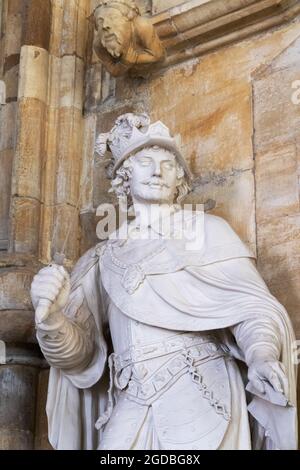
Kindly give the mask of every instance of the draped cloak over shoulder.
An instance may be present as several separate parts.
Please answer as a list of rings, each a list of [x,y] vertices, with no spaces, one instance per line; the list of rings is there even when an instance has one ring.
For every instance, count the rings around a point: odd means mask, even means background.
[[[93,426],[101,413],[105,411],[108,385],[105,378],[107,351],[103,331],[105,320],[104,292],[123,313],[131,318],[150,325],[177,331],[203,331],[228,328],[250,319],[271,318],[280,328],[282,344],[280,361],[284,364],[289,382],[289,405],[285,408],[254,396],[248,411],[254,416],[257,427],[265,429],[268,425],[268,434],[277,448],[297,448],[296,411],[296,368],[292,363],[292,348],[294,333],[288,316],[284,308],[271,294],[252,262],[253,255],[224,220],[211,214],[204,216],[202,245],[196,250],[186,249],[185,240],[168,240],[142,241],[138,249],[115,245],[114,252],[121,264],[130,259],[132,263],[141,267],[144,277],[137,289],[131,294],[124,286],[124,269],[113,264],[105,241],[90,250],[79,260],[71,275],[72,289],[65,315],[76,322],[79,308],[85,302],[86,315],[93,315],[97,329],[94,358],[84,371],[65,372],[51,367],[48,393],[47,410],[49,426],[49,439],[55,449],[96,449],[100,437]],[[281,425],[290,428],[286,438],[279,437]],[[243,353],[236,346],[232,346],[232,354],[243,359]],[[274,419],[266,419],[265,410]]]

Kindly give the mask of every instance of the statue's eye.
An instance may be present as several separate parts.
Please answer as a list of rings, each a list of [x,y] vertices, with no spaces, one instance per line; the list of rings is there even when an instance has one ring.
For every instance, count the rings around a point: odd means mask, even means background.
[[[166,161],[165,163],[164,161],[164,167],[168,169],[173,169],[174,167],[174,162],[170,161]]]
[[[98,17],[96,21],[96,27],[97,31],[98,29],[102,29],[103,25],[103,18],[99,17]]]

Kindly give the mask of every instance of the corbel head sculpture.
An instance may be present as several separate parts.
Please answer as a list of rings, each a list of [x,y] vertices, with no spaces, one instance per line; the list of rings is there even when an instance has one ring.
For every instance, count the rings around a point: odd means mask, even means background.
[[[141,16],[139,9],[133,0],[102,0],[94,11],[95,25],[94,48],[96,53],[106,68],[112,75],[117,76],[126,73],[129,69],[156,63],[164,59],[164,49],[150,20]]]
[[[191,173],[182,154],[178,140],[170,135],[169,129],[160,121],[151,124],[149,116],[145,114],[138,114],[126,113],[117,119],[114,126],[109,133],[99,135],[96,144],[95,150],[100,156],[108,158],[109,164],[107,168],[109,176],[112,180],[112,189],[119,198],[126,197],[130,205],[133,199],[153,203],[179,203],[189,193],[189,184],[191,180]]]

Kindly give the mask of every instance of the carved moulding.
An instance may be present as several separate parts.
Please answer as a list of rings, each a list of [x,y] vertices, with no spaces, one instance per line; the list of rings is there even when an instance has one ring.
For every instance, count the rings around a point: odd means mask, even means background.
[[[96,29],[94,41],[94,48],[101,61],[109,72],[114,76],[123,75],[129,71],[131,75],[135,75],[152,72],[156,70],[170,66],[201,55],[233,42],[241,40],[251,35],[276,26],[294,19],[300,12],[300,0],[191,0],[164,11],[150,18],[142,17],[133,0],[102,0],[94,11]],[[115,39],[119,38],[119,46],[114,48],[113,41],[109,42],[115,32]],[[110,24],[104,25],[108,17]]]
[[[206,53],[233,42],[241,40],[251,35],[276,26],[293,19],[300,13],[300,0],[233,0],[229,1],[219,0],[190,0],[152,17],[152,22],[167,53],[167,58],[163,64],[163,68]]]

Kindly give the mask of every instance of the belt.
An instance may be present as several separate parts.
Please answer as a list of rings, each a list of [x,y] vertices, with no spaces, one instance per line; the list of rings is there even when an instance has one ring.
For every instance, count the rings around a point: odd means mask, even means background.
[[[229,350],[225,345],[218,343],[213,335],[205,335],[205,337],[189,336],[184,333],[170,338],[166,341],[154,343],[140,348],[131,348],[122,354],[112,353],[109,357],[108,362],[110,374],[110,385],[108,393],[108,405],[104,414],[100,416],[95,425],[97,429],[100,429],[106,424],[110,417],[113,409],[113,385],[115,384],[118,389],[124,390],[128,397],[141,404],[148,405],[152,403],[182,375],[188,372],[191,376],[192,380],[196,383],[203,397],[208,400],[218,414],[222,414],[225,420],[230,420],[230,416],[227,412],[225,406],[217,399],[213,396],[213,392],[209,391],[202,376],[198,373],[197,366],[202,363],[228,354]],[[170,360],[166,363],[150,377],[142,383],[138,382],[131,378],[132,372],[132,367],[128,367],[135,363],[154,358],[159,357],[164,355],[171,355]]]
[[[185,333],[182,333],[171,337],[164,341],[159,341],[140,347],[133,346],[121,354],[114,354],[114,364],[116,371],[120,371],[126,367],[133,364],[147,360],[167,355],[194,347],[197,347],[205,344],[210,345],[207,349],[214,353],[219,346],[215,336],[207,334],[203,337],[197,336],[194,334],[190,336]],[[224,348],[224,352],[229,352],[225,345],[220,346]],[[206,352],[204,348],[202,352]]]
[[[209,342],[196,345],[181,351],[174,356],[150,377],[143,382],[136,381],[134,378],[130,378],[125,392],[132,400],[141,404],[148,405],[152,403],[177,381],[184,373],[189,373],[193,382],[195,382],[203,398],[208,400],[211,406],[213,406],[217,414],[222,414],[225,420],[230,420],[230,416],[225,407],[221,402],[207,386],[203,377],[197,368],[200,364],[226,355],[227,351],[225,345]]]

